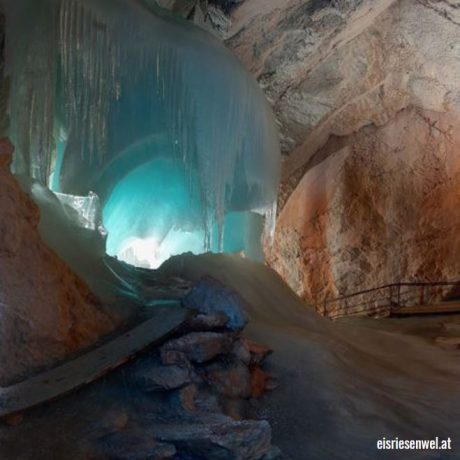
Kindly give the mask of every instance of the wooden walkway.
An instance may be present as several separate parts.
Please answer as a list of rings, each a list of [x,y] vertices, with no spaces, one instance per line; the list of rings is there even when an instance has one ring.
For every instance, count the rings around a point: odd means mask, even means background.
[[[0,418],[18,413],[48,401],[53,400],[94,381],[127,361],[141,351],[148,347],[159,343],[186,322],[190,311],[178,306],[152,308],[152,317],[122,335],[83,355],[27,380],[6,388],[0,388]]]
[[[437,304],[429,305],[418,305],[406,307],[402,307],[392,312],[392,316],[399,316],[422,315],[445,314],[451,314],[460,313],[460,304],[459,300],[454,302],[445,302]]]

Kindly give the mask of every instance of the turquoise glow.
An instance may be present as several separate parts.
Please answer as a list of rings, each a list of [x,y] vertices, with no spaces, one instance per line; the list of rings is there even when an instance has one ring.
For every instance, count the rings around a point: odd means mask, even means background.
[[[205,252],[205,233],[203,228],[201,199],[197,191],[195,174],[192,178],[187,178],[177,162],[167,157],[159,157],[156,159],[142,164],[118,182],[111,192],[103,211],[104,224],[108,232],[107,253],[136,266],[156,268],[171,256],[188,252],[199,254]],[[257,225],[262,217],[248,212],[231,212],[225,216],[224,221],[222,250],[226,252],[237,252],[244,251],[250,255],[261,254],[254,249],[260,246],[260,226]],[[219,247],[217,222],[213,224],[211,235],[211,250],[217,252]]]
[[[203,30],[137,0],[7,0],[6,71],[12,83],[9,101],[10,135],[17,147],[14,168],[16,173],[29,177],[62,194],[85,197],[92,191],[99,196],[108,233],[107,252],[139,264],[156,265],[165,255],[191,251],[242,251],[258,254],[262,220],[255,210],[272,223],[280,176],[280,150],[275,118],[258,84],[222,43]]]

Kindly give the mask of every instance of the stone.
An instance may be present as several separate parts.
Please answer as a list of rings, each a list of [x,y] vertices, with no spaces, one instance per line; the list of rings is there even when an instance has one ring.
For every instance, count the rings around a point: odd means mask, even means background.
[[[23,379],[35,371],[63,359],[71,353],[91,345],[102,336],[115,329],[120,320],[95,298],[86,284],[71,271],[43,242],[38,232],[39,214],[37,206],[21,188],[9,169],[13,149],[9,140],[3,139],[0,143],[0,298],[0,386],[5,386]]]
[[[269,347],[265,345],[255,342],[246,338],[242,338],[240,341],[243,347],[249,352],[250,356],[250,363],[259,365],[263,363],[269,355],[273,353],[273,350]]]
[[[91,423],[85,427],[85,438],[92,439],[99,439],[117,432],[124,430],[128,424],[129,420],[129,416],[126,410],[122,407],[117,407],[117,408],[108,410],[103,413]]]
[[[184,411],[191,412],[195,411],[197,408],[196,401],[198,393],[197,385],[192,384],[184,387],[174,392],[172,396],[173,403],[180,406]]]
[[[243,344],[242,340],[237,340],[234,344],[232,351],[233,356],[244,364],[249,365],[251,361],[251,354],[247,347]]]
[[[192,455],[196,458],[219,460],[254,459],[260,459],[271,450],[271,429],[267,421],[236,421],[224,416],[212,416],[208,420],[203,419],[203,423],[171,425],[158,425],[152,430],[157,438],[168,443],[174,443],[178,451],[178,455]]]
[[[223,313],[216,313],[212,314],[199,314],[195,316],[190,319],[188,325],[192,330],[199,331],[210,331],[223,328],[228,324],[229,318]]]
[[[163,365],[176,365],[190,369],[191,369],[191,364],[184,352],[174,350],[162,349],[160,352],[160,359]]]
[[[268,375],[257,365],[253,365],[250,369],[250,377],[251,389],[250,393],[252,398],[258,398],[262,396],[266,391],[266,383],[268,379]]]
[[[249,398],[251,395],[251,375],[247,366],[240,361],[236,360],[231,362],[218,361],[213,363],[206,367],[205,372],[205,380],[211,387],[215,391],[224,396],[234,398]]]
[[[192,309],[204,314],[225,314],[228,318],[227,327],[235,332],[243,329],[247,323],[248,319],[246,311],[245,302],[236,292],[211,277],[205,277],[200,280],[188,294],[183,298],[182,302],[185,307]]]
[[[188,384],[192,381],[191,376],[191,370],[187,367],[176,365],[157,365],[144,369],[138,370],[130,380],[134,384],[143,390],[148,392],[153,391],[167,391],[182,387]]]
[[[383,126],[369,126],[349,135],[345,147],[331,155],[306,173],[280,213],[274,243],[267,251],[268,260],[299,296],[315,306],[320,313],[331,315],[379,311],[379,306],[359,299],[354,300],[360,309],[352,308],[353,304],[324,304],[325,300],[400,281],[440,281],[456,279],[460,271],[460,260],[456,255],[460,250],[460,163],[458,152],[460,145],[460,113],[444,113],[408,108],[401,111]]]
[[[232,335],[227,333],[205,332],[192,332],[181,337],[171,340],[162,346],[160,351],[162,355],[169,351],[175,351],[182,352],[190,362],[203,363],[211,360],[219,355],[228,353],[232,349],[233,339]]]

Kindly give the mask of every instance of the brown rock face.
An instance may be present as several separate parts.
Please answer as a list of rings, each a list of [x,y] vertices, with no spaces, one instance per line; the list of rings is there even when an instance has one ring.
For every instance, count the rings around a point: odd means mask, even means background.
[[[457,133],[460,127],[460,9],[449,0],[354,0],[339,2],[320,0],[242,0],[227,8],[227,1],[217,5],[225,14],[228,21],[226,30],[215,27],[227,44],[261,83],[277,115],[285,158],[277,233],[273,247],[266,246],[267,259],[297,293],[310,302],[321,303],[324,299],[400,281],[440,281],[460,278],[460,265],[458,261],[460,212],[458,171],[460,143]],[[213,2],[194,2],[207,7],[209,13]]]
[[[8,140],[1,140],[0,145],[0,338],[0,385],[4,386],[22,377],[43,366],[49,365],[62,358],[67,354],[89,345],[116,326],[116,320],[102,308],[83,282],[77,278],[57,256],[44,245],[37,230],[39,219],[38,208],[21,189],[9,170],[13,148]]]
[[[459,192],[460,62],[460,12],[453,2],[429,0],[356,0],[345,2],[310,0],[261,1],[245,0],[229,13],[230,26],[223,38],[263,86],[278,117],[285,159],[278,225],[274,247],[266,247],[267,259],[299,295],[313,303],[341,295],[400,281],[434,281],[460,278],[460,265],[458,261],[460,212]]]
[[[300,296],[315,303],[330,298],[399,281],[422,280],[456,280],[460,273],[460,160],[460,114],[432,112],[414,108],[402,111],[384,127],[369,126],[349,136],[346,145],[306,173],[280,214],[275,242],[268,254],[270,263],[284,277]]]

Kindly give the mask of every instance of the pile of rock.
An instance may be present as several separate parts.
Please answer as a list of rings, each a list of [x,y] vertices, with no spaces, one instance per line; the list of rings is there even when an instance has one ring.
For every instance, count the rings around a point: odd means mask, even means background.
[[[286,458],[271,443],[271,429],[267,421],[244,420],[245,407],[251,400],[276,387],[276,380],[263,370],[264,360],[273,352],[270,348],[242,337],[241,333],[247,322],[243,301],[238,295],[211,278],[205,278],[197,284],[183,300],[183,304],[192,311],[186,326],[157,349],[123,368],[117,377],[128,388],[131,395],[138,393],[138,409],[141,416],[136,416],[128,411],[121,428],[119,423],[113,423],[113,430],[105,428],[102,436],[97,435],[96,444],[92,443],[89,458],[132,459],[229,459],[265,460]]]

